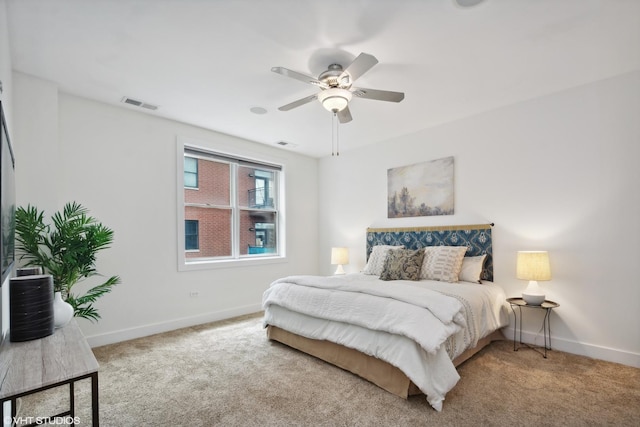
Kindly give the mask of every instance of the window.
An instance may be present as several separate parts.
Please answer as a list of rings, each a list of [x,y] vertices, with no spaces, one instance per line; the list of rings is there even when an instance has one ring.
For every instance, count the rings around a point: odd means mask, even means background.
[[[199,250],[199,242],[198,238],[199,234],[199,220],[185,220],[185,250]]]
[[[277,257],[281,257],[284,253],[279,231],[283,228],[279,196],[281,189],[281,166],[259,161],[242,158],[184,145],[183,152],[184,161],[183,182],[183,219],[184,248],[179,250],[184,254],[181,265]]]
[[[252,205],[258,207],[273,206],[273,200],[270,196],[273,191],[273,174],[269,172],[259,171],[255,171],[255,188],[250,191],[250,198]]]
[[[198,161],[196,158],[184,156],[184,186],[188,188],[198,188]]]

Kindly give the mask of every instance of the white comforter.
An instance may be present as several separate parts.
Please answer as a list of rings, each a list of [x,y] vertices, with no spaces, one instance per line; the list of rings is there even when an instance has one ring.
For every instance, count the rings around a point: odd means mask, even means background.
[[[441,410],[445,394],[458,382],[459,376],[451,360],[468,348],[475,346],[478,339],[507,324],[508,320],[503,291],[494,284],[447,283],[428,281],[411,282],[407,281],[384,282],[375,276],[354,274],[342,276],[292,276],[275,281],[263,295],[264,321],[265,326],[270,324],[309,338],[332,341],[384,360],[400,369],[425,393],[430,404],[437,410]]]

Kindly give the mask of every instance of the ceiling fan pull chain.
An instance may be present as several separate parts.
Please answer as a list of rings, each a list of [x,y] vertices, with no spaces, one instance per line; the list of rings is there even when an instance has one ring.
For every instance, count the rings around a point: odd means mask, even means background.
[[[337,114],[335,111],[332,116],[332,127],[331,125],[332,133],[332,156],[335,156],[336,136],[336,122]]]
[[[336,156],[339,156],[339,143],[340,139],[339,134],[339,122],[337,119],[337,113],[334,113],[334,117],[336,133]]]

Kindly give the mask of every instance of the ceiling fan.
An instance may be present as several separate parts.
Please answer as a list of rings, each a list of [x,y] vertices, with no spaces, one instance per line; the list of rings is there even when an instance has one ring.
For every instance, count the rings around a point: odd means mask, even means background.
[[[353,96],[368,99],[392,102],[401,102],[404,98],[404,93],[363,88],[352,87],[353,82],[377,64],[378,60],[370,54],[362,53],[344,69],[341,64],[331,64],[326,71],[322,72],[317,78],[281,67],[273,67],[270,71],[311,84],[320,88],[320,92],[279,107],[279,111],[287,111],[318,99],[325,109],[336,114],[340,123],[349,123],[352,118],[348,105]]]

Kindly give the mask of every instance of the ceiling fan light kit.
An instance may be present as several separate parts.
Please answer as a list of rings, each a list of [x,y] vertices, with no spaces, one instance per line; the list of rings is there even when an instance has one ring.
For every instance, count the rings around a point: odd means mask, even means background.
[[[317,97],[320,102],[324,108],[331,112],[337,113],[345,109],[352,98],[352,93],[346,89],[336,88],[330,88],[318,93]]]

